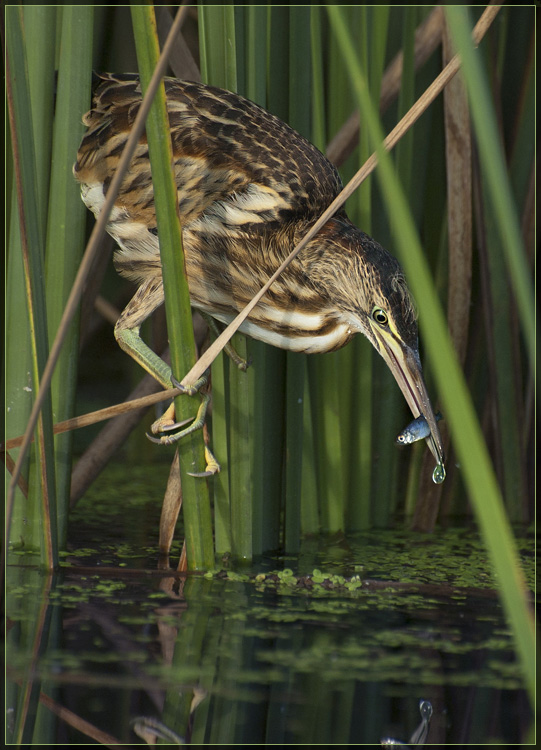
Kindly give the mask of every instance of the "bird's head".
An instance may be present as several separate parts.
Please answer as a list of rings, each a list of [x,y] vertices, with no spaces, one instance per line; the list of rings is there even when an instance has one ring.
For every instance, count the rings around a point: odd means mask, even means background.
[[[423,414],[431,430],[427,443],[438,464],[444,464],[444,453],[442,440],[423,376],[418,347],[418,331],[416,310],[401,267],[397,260],[374,240],[351,224],[346,217],[334,218],[324,227],[318,245],[318,236],[312,242],[313,252],[311,261],[312,277],[317,279],[349,325],[351,332],[363,332],[386,362],[402,392],[415,418]]]

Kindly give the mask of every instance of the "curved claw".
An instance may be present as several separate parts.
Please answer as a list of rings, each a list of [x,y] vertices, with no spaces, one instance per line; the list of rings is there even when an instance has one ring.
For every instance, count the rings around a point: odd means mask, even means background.
[[[246,371],[251,364],[251,360],[246,360],[237,353],[229,340],[224,346],[224,350],[239,370]],[[219,336],[221,331],[215,319],[211,316],[201,311],[199,311],[207,323],[209,327],[214,333],[217,338]]]
[[[206,414],[210,398],[209,394],[200,394],[202,400],[196,416],[188,427],[183,430],[169,434],[156,437],[147,434],[147,437],[154,443],[165,445],[169,445],[198,430],[203,428],[205,422]],[[178,426],[170,418],[169,408],[166,413],[158,420],[153,424],[151,428],[153,432],[161,432],[166,431],[168,432]],[[185,424],[185,422],[178,424]]]
[[[203,472],[187,472],[189,476],[200,478],[206,478],[214,475],[220,472],[221,468],[215,457],[207,446],[205,446],[205,452],[206,470]]]
[[[165,438],[163,441],[161,437],[156,437],[152,435],[147,432],[146,435],[147,439],[151,442],[156,443],[154,444],[164,445],[168,444]]]
[[[219,472],[219,469],[215,470],[207,468],[207,470],[203,472],[187,472],[188,475],[193,477],[196,478],[208,478],[214,475]]]
[[[176,442],[187,434],[193,431],[190,427],[186,430],[168,435],[155,436],[148,433],[145,434],[148,440],[156,444],[161,445],[171,445]]]
[[[190,422],[191,418],[181,421],[176,421],[174,400],[164,413],[151,426],[151,432],[155,435],[161,436],[165,432],[169,433],[179,429]],[[193,386],[182,386],[171,373],[170,378],[173,388],[177,388],[184,394],[192,396],[198,393],[200,388],[208,382],[209,371],[207,370],[203,376],[197,380]],[[192,429],[199,429],[203,426],[209,399],[208,395],[201,394],[202,404],[194,421],[195,427]],[[189,433],[182,430],[175,439],[161,437],[157,440],[151,440],[162,444],[169,444]],[[189,428],[190,433],[193,430]]]
[[[151,429],[155,432],[169,432],[175,430],[184,426],[192,421],[192,418],[188,418],[180,422],[176,422],[169,424],[164,424],[160,425],[159,430],[154,430],[154,426],[158,423],[156,422],[153,424]]]
[[[151,430],[154,435],[147,434],[147,438],[153,443],[161,445],[170,445],[197,430],[205,428],[205,419],[210,397],[209,393],[200,393],[201,403],[196,416],[193,420],[189,418],[180,422],[175,421],[175,408],[173,402],[162,416],[151,425]],[[202,472],[188,472],[189,475],[199,478],[203,478],[212,476],[220,471],[220,466],[211,452],[205,444],[206,471]],[[171,380],[173,387],[188,395],[194,395],[199,392],[200,388],[208,382],[209,372],[208,369],[203,376],[197,380],[193,386],[182,386],[171,374]],[[184,430],[176,431],[177,429],[191,422]]]
[[[199,392],[202,386],[208,382],[209,374],[209,370],[207,370],[194,384],[185,386],[180,383],[172,374],[171,376],[171,380],[173,387],[178,389],[184,394],[192,396]]]
[[[239,357],[239,361],[235,361],[235,363],[238,369],[244,372],[246,372],[249,367],[250,367],[252,363],[252,359],[250,358],[246,360],[243,359]]]
[[[233,347],[229,341],[224,347],[226,353],[238,369],[245,372],[252,363],[251,359],[247,360],[241,357],[236,351]]]
[[[168,430],[170,426],[175,424],[175,407],[173,401],[169,406],[163,414],[156,420],[152,424],[150,429],[153,434],[160,434],[164,431]]]

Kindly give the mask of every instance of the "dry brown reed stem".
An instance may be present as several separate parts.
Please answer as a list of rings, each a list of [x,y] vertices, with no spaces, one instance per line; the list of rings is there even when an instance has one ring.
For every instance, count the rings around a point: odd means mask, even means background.
[[[89,271],[101,240],[106,230],[106,225],[124,176],[132,157],[144,127],[145,120],[157,89],[166,70],[170,52],[174,44],[187,12],[187,6],[183,5],[178,12],[143,100],[124,150],[101,212],[92,232],[73,286],[42,376],[11,480],[7,495],[7,508],[11,507],[18,480],[46,394],[50,386],[54,370],[65,338],[80,301]]]
[[[469,109],[466,89],[461,76],[456,76],[444,90],[444,118],[446,161],[448,222],[448,267],[447,322],[455,350],[462,365],[465,361],[469,330],[472,269],[472,196],[471,135]],[[424,453],[421,466],[419,497],[411,524],[416,531],[433,532],[438,516],[442,498],[452,485],[451,480],[444,484],[435,484],[432,479],[433,463]],[[444,64],[449,61],[453,54],[449,32],[445,25],[442,37],[442,52]],[[445,455],[449,455],[450,441],[448,432],[443,426],[442,435]],[[454,470],[453,462],[449,462],[448,475],[449,481]]]
[[[220,335],[206,351],[182,380],[182,385],[195,382],[211,364],[274,281],[297,255],[376,167],[377,159],[374,153],[351,180],[255,297]],[[8,450],[12,447],[23,446],[12,477],[9,491],[13,494],[25,453],[31,441],[31,436],[43,398],[42,391],[48,387],[63,338],[60,334],[68,325],[74,312],[68,317],[68,309],[74,297],[73,309],[77,305],[85,278],[80,269],[48,361],[25,436],[6,442],[3,450]],[[414,124],[460,68],[460,59],[455,56],[385,139],[384,146],[389,151]],[[89,425],[134,409],[152,405],[177,395],[177,388],[104,409],[55,425],[55,433]],[[112,205],[113,188],[121,181],[117,179],[132,137],[130,136],[118,171],[108,193],[108,198],[92,234],[81,267],[85,264],[85,272],[89,262],[84,263],[91,248],[91,242],[97,245],[104,230],[106,209]],[[485,9],[473,32],[473,42],[478,45],[488,30],[501,6],[491,5]],[[154,86],[150,86],[139,113],[141,113],[149,92],[153,93]],[[160,61],[168,50],[165,45]],[[74,292],[79,282],[80,286],[77,296]],[[177,15],[175,26],[179,25]]]
[[[100,295],[98,295],[95,300],[94,307],[97,313],[107,322],[114,326],[119,318],[120,314],[119,310],[111,303],[106,299]]]
[[[70,499],[70,505],[72,508],[84,494],[88,488],[105,467],[120,445],[124,444],[129,435],[137,426],[147,411],[148,406],[142,408],[126,411],[107,422],[96,437],[85,451],[74,467],[71,478]],[[164,393],[159,383],[150,375],[145,375],[131,393],[126,403],[130,403],[157,392]]]
[[[417,29],[415,33],[414,50],[414,65],[416,71],[424,64],[440,43],[444,26],[444,12],[442,6],[437,6]],[[353,151],[358,142],[360,127],[360,114],[356,109],[328,144],[326,151],[327,158],[337,166],[341,165]],[[388,107],[398,94],[401,83],[403,64],[403,54],[401,50],[386,69],[383,75],[381,83],[381,93],[379,107],[380,113],[384,113]]]
[[[201,81],[201,74],[197,64],[192,55],[183,35],[178,35],[169,59],[169,64],[174,75],[178,78],[193,81]],[[166,40],[173,22],[173,18],[168,7],[155,5],[155,9],[158,33],[161,44]]]
[[[182,502],[182,489],[180,477],[179,460],[178,449],[172,462],[166,490],[164,497],[160,519],[159,532],[159,546],[160,554],[165,556],[169,555],[174,536],[175,527],[178,519]]]
[[[39,701],[63,721],[74,728],[82,734],[94,740],[98,743],[106,747],[114,748],[122,744],[119,739],[95,726],[56,701],[46,694],[40,691],[39,697]]]
[[[10,455],[7,451],[3,450],[2,455],[6,469],[11,475],[14,471],[15,463]],[[29,490],[28,483],[22,475],[18,479],[18,486],[24,497],[28,499]]]
[[[461,76],[457,76],[444,91],[444,118],[446,154],[449,254],[448,315],[449,330],[460,362],[465,363],[471,299],[472,235],[472,178],[471,155],[471,134],[469,108],[466,89]],[[446,28],[443,37],[443,54],[445,62],[452,57],[451,39]]]
[[[377,164],[377,157],[374,152],[358,171],[261,289],[248,304],[216,339],[181,381],[181,385],[185,386],[195,383],[203,374],[238,329],[272,284],[298,254],[347,200],[359,186],[374,170]],[[460,59],[456,54],[417,101],[384,140],[383,146],[387,150],[391,150],[426,110],[457,72],[460,67]],[[473,42],[478,45],[498,13],[500,6],[491,5],[485,9],[473,32]]]
[[[40,690],[39,695],[39,701],[63,721],[85,735],[93,739],[100,744],[105,746],[113,748],[121,744],[118,739],[95,726],[56,701]],[[18,685],[22,687],[22,680],[14,677],[10,674],[8,668],[8,677]]]
[[[83,415],[58,423],[53,426],[53,430],[54,434],[58,434],[79,428],[86,427],[99,422],[116,417],[134,410],[140,409],[151,406],[166,400],[173,398],[180,393],[180,389],[171,389],[166,391],[162,391],[145,396],[133,399]],[[8,440],[0,444],[0,451],[5,452],[23,445],[24,436],[19,436]]]

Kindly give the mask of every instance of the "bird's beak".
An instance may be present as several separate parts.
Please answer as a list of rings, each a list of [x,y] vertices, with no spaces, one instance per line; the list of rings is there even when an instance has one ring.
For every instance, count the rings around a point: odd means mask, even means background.
[[[380,352],[396,380],[412,412],[415,419],[422,414],[427,422],[431,433],[426,439],[428,446],[439,466],[444,464],[444,452],[442,440],[435,415],[424,380],[418,352],[405,345],[391,334],[385,333],[373,325],[372,329],[378,344]]]

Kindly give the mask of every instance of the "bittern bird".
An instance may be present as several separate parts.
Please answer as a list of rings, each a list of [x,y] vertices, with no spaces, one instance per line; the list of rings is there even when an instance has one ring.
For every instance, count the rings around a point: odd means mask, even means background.
[[[343,185],[336,169],[313,145],[275,116],[237,94],[198,83],[165,78],[165,86],[187,276],[192,307],[217,320],[228,324],[258,291],[340,191]],[[349,220],[343,209],[332,217],[278,278],[239,329],[247,335],[286,350],[310,353],[330,352],[344,346],[357,332],[365,335],[386,361],[415,417],[425,416],[430,432],[426,440],[439,466],[443,467],[444,456],[441,437],[423,377],[419,355],[416,315],[402,269],[396,259]],[[141,323],[165,300],[147,139],[142,135],[106,228],[121,248],[115,255],[116,270],[138,284],[138,289],[116,324],[115,335],[120,345],[167,389],[174,383],[170,368],[144,343],[139,334]],[[83,201],[97,217],[142,100],[138,76],[103,74],[94,92],[93,107],[83,118],[88,128],[79,149],[73,174],[81,184]],[[166,443],[201,425],[201,420],[172,437],[166,430],[174,426],[174,412],[170,410],[152,426]]]

